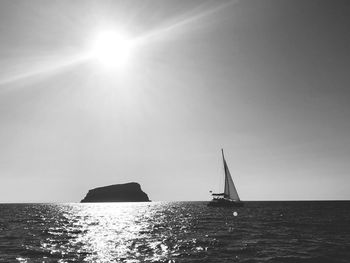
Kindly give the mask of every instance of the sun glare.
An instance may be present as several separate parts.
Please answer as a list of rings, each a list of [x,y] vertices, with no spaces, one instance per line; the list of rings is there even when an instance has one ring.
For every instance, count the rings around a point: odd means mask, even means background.
[[[91,57],[97,60],[103,67],[111,69],[119,68],[123,68],[128,64],[133,47],[132,41],[124,34],[112,31],[105,31],[100,33],[99,33],[93,41],[90,53]]]

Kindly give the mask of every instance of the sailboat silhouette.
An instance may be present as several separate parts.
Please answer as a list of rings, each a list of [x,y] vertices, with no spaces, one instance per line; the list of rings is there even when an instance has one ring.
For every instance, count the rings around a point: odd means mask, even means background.
[[[229,170],[225,159],[223,149],[221,149],[222,153],[223,162],[225,175],[225,181],[224,192],[222,193],[212,193],[213,199],[212,201],[208,203],[208,206],[217,207],[239,207],[243,206],[243,202],[240,199]]]

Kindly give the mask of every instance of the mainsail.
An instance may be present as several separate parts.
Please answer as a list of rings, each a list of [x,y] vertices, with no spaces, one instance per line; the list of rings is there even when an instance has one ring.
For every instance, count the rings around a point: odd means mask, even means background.
[[[222,151],[223,161],[224,165],[225,177],[225,182],[224,193],[225,197],[236,201],[240,201],[237,190],[236,189],[234,183],[227,165],[226,161],[224,157],[223,150]]]

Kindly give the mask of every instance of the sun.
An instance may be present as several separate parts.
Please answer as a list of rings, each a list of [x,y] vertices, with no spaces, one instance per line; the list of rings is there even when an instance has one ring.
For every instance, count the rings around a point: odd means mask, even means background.
[[[97,34],[92,42],[90,50],[90,57],[98,61],[99,64],[105,68],[110,69],[120,69],[125,67],[128,65],[133,48],[133,43],[129,37],[125,33],[113,31],[104,31]]]

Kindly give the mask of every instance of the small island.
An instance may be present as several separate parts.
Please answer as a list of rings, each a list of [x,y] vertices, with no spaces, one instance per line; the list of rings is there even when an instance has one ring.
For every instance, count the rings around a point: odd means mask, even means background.
[[[87,194],[83,200],[81,200],[81,203],[92,202],[148,202],[150,201],[147,194],[141,190],[140,184],[133,182],[129,183],[112,185],[101,187],[96,188],[89,190]]]

